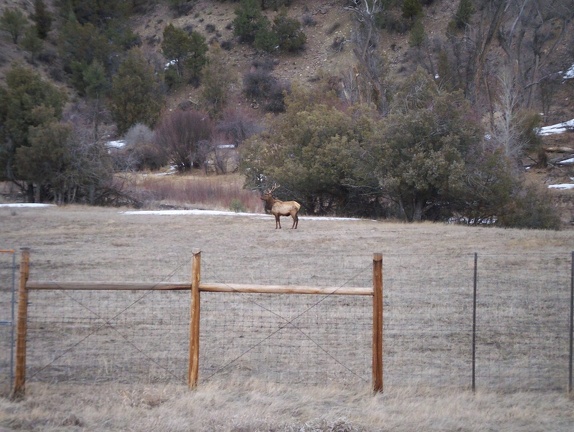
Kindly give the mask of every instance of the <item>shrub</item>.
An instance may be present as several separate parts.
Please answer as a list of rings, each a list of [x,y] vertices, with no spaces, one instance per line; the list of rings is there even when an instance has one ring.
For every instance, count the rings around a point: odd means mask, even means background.
[[[290,87],[288,83],[284,83],[277,81],[272,87],[267,101],[264,105],[265,111],[275,113],[280,113],[285,111],[285,94],[288,94],[290,91]]]
[[[280,83],[276,78],[271,75],[270,71],[261,68],[247,73],[244,77],[243,82],[245,95],[252,98],[261,103],[266,111],[276,113],[285,111],[284,93],[289,91],[289,85],[285,83]]]
[[[212,122],[207,114],[199,111],[182,111],[178,110],[164,115],[156,130],[156,143],[166,152],[171,163],[180,171],[184,171],[189,170],[193,167],[199,167],[203,165],[206,156],[203,151],[202,143],[211,140],[213,129]]]
[[[425,39],[425,32],[423,24],[420,20],[416,20],[416,21],[411,30],[409,41],[409,45],[412,47],[421,47]]]
[[[277,85],[277,79],[271,75],[268,70],[260,69],[255,69],[257,70],[246,73],[243,80],[244,90],[245,95],[256,99],[269,96],[272,92],[273,87]]]
[[[124,169],[133,169],[140,170],[144,169],[157,170],[164,166],[168,163],[166,152],[156,144],[153,131],[146,125],[139,123],[129,129],[124,138],[125,144],[124,151],[122,151]]]
[[[6,8],[0,18],[0,30],[7,31],[10,35],[14,44],[17,44],[19,38],[23,33],[27,23],[27,20],[24,14],[18,9]]]
[[[474,12],[474,7],[471,0],[460,0],[457,10],[452,20],[449,24],[448,28],[451,32],[454,30],[462,30],[469,22],[471,17]]]
[[[522,185],[515,193],[512,201],[497,218],[497,224],[504,227],[521,228],[559,230],[561,223],[558,213],[552,202],[550,194],[546,191],[540,189],[533,185]]]
[[[314,19],[312,15],[307,12],[303,15],[302,20],[303,25],[306,26],[313,27],[317,25],[317,21]]]
[[[231,41],[222,41],[220,45],[223,50],[228,51],[232,50],[234,46],[233,42]]]
[[[378,28],[387,30],[387,31],[396,33],[403,34],[409,30],[410,25],[408,20],[404,18],[399,14],[391,10],[377,13],[375,17],[375,24]]]
[[[177,17],[189,14],[192,10],[195,4],[195,0],[169,0],[169,7],[173,10]]]
[[[283,51],[291,52],[295,52],[303,49],[307,38],[305,34],[301,29],[301,24],[297,20],[289,18],[284,14],[280,14],[274,19],[273,32],[276,36],[279,48]]]
[[[422,6],[419,0],[404,0],[402,7],[402,16],[407,19],[411,19],[412,20],[422,15]]]
[[[255,48],[263,50],[267,52],[272,52],[279,48],[279,39],[276,33],[271,29],[268,21],[264,21],[261,25],[257,31],[253,43],[253,45]]]
[[[244,112],[235,110],[226,110],[223,114],[221,119],[216,126],[216,130],[218,133],[223,135],[227,142],[233,143],[235,146],[239,146],[243,141],[253,135],[253,134],[261,132],[261,128],[247,115]]]
[[[246,211],[245,208],[244,204],[238,199],[237,198],[233,198],[230,203],[230,210],[237,213]]]
[[[254,43],[257,32],[269,21],[262,15],[259,2],[256,0],[241,0],[240,6],[238,8],[235,12],[236,16],[233,22],[234,34],[240,38],[241,42],[250,43]]]

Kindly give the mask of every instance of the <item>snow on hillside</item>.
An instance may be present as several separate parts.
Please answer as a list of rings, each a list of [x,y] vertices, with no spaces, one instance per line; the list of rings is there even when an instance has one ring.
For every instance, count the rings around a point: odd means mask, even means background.
[[[568,121],[552,125],[539,128],[537,132],[539,136],[546,136],[556,134],[560,134],[566,132],[570,130],[574,130],[574,119]]]
[[[574,77],[574,63],[563,75],[563,79],[573,79]]]

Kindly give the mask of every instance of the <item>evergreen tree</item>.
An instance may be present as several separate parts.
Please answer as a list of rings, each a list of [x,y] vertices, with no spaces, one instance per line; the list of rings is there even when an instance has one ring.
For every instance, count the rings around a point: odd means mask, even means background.
[[[202,77],[203,88],[202,95],[204,101],[208,108],[208,110],[212,115],[216,115],[221,112],[227,101],[229,88],[236,80],[229,68],[226,65],[224,61],[224,55],[220,47],[213,48],[209,56],[207,64],[203,70]]]
[[[45,39],[50,31],[52,23],[52,17],[51,13],[47,10],[46,6],[43,0],[34,0],[34,13],[32,16],[32,18],[36,24],[36,28],[37,34],[40,39]]]
[[[22,47],[30,53],[30,62],[35,65],[38,54],[41,52],[43,45],[43,41],[38,35],[36,29],[33,27],[28,27],[26,31],[22,40]]]
[[[242,42],[249,43],[253,43],[259,30],[265,26],[265,22],[269,26],[268,19],[262,14],[259,0],[241,0],[240,6],[235,11],[236,16],[233,22],[234,30],[234,34],[239,37]]]
[[[385,127],[378,160],[378,177],[382,188],[394,202],[398,204],[404,217],[409,221],[420,221],[437,212],[465,190],[466,161],[473,146],[481,140],[480,125],[473,118],[469,104],[465,101],[460,93],[450,93],[440,91],[431,77],[420,69],[407,80],[396,96],[396,108],[385,121]]]
[[[283,12],[274,19],[273,32],[276,36],[278,44],[280,50],[290,52],[295,52],[304,48],[307,38],[301,28],[301,24],[297,19],[288,18]]]
[[[156,123],[164,104],[164,96],[161,91],[161,87],[152,68],[146,61],[139,49],[132,49],[120,67],[112,82],[112,90],[110,98],[112,116],[116,123],[120,134],[124,133],[133,125],[140,122],[152,127]]]
[[[198,83],[201,70],[207,61],[207,54],[208,48],[204,37],[196,32],[192,32],[190,36],[184,30],[177,28],[171,24],[165,27],[163,34],[162,50],[166,58],[169,62],[168,73],[168,85],[172,87],[186,80],[193,83]]]
[[[98,140],[98,129],[99,127],[102,102],[108,93],[111,86],[106,77],[104,67],[99,61],[96,60],[84,70],[83,79],[86,84],[85,93],[92,106],[94,130],[94,139]]]
[[[17,44],[19,38],[23,33],[28,21],[23,13],[18,9],[10,8],[6,8],[0,18],[0,30],[8,32],[11,36],[13,44]]]
[[[29,136],[31,128],[56,121],[61,117],[63,106],[66,99],[65,94],[51,84],[43,80],[40,75],[33,71],[16,64],[6,75],[6,87],[0,86],[0,128],[1,135],[0,148],[0,178],[11,181],[21,187],[23,191],[28,191],[28,200],[34,200],[33,187],[28,184],[26,178],[19,177],[14,167],[14,157],[19,148],[30,146]]]

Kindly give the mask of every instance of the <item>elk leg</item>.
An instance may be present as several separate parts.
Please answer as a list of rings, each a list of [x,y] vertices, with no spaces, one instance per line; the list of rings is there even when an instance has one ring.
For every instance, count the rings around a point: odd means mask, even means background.
[[[297,229],[298,223],[298,216],[297,214],[293,216],[293,222],[292,229]]]

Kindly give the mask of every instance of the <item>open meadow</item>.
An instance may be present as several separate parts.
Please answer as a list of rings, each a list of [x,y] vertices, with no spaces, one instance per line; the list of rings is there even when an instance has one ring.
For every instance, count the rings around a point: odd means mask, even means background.
[[[0,401],[0,430],[51,431],[403,431],[426,430],[455,431],[570,431],[574,429],[574,399],[568,395],[568,323],[574,231],[517,230],[437,224],[409,224],[381,221],[301,217],[296,231],[285,217],[282,230],[276,230],[272,216],[260,214],[152,214],[127,209],[66,206],[41,208],[0,208],[0,249],[30,248],[30,281],[83,281],[189,282],[193,249],[202,250],[202,280],[212,282],[347,287],[367,287],[371,285],[373,252],[383,253],[385,325],[384,360],[385,388],[383,394],[372,394],[370,370],[371,307],[367,297],[311,296],[202,295],[202,354],[198,389],[190,391],[186,383],[190,296],[184,292],[122,293],[30,292],[27,395],[21,401],[10,401],[4,381]],[[478,258],[478,295],[476,393],[471,392],[472,301],[475,252]],[[8,308],[8,290],[2,285],[0,308]]]

